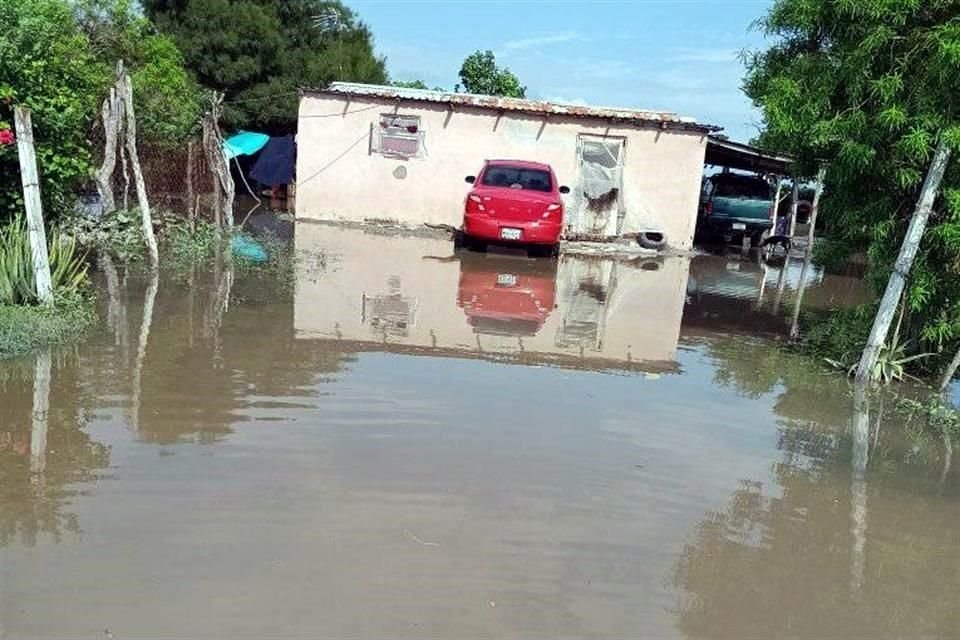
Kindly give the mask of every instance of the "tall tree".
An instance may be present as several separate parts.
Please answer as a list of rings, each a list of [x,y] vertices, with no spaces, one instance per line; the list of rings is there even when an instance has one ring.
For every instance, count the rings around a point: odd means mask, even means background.
[[[224,117],[234,127],[261,128],[279,132],[294,130],[298,100],[295,89],[302,86],[324,86],[336,80],[382,83],[386,82],[385,59],[374,54],[371,32],[348,7],[337,1],[289,0],[280,3],[269,0],[143,0],[144,9],[161,30],[172,35],[184,54],[187,64],[203,86],[225,93]]]
[[[463,88],[469,93],[519,98],[525,98],[526,87],[521,85],[519,79],[508,68],[502,68],[497,65],[493,52],[489,50],[483,51],[478,50],[468,56],[464,61],[459,73]]]
[[[844,259],[853,253],[865,252],[869,259],[869,276],[878,294],[886,284],[936,146],[942,141],[954,151],[960,148],[960,0],[777,0],[760,24],[774,44],[768,50],[748,56],[744,89],[764,114],[764,126],[758,142],[765,147],[794,154],[800,160],[801,170],[812,175],[819,160],[829,162],[821,214],[829,239],[819,257]],[[904,298],[908,311],[903,327],[914,349],[952,355],[960,341],[960,164],[955,161],[948,166],[910,275]],[[936,361],[924,360],[914,362],[932,367]]]

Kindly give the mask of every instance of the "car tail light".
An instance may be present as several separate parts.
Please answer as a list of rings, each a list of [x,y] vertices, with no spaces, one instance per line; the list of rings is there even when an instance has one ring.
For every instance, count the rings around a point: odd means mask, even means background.
[[[481,212],[485,213],[485,208],[483,204],[480,196],[474,193],[469,193],[467,197],[466,206],[468,212],[472,211],[475,212]]]
[[[547,207],[541,218],[547,218],[551,216],[551,214],[556,214],[562,212],[563,207],[562,203],[550,203]]]
[[[768,210],[768,219],[773,219],[774,215],[774,207],[772,204]]]
[[[704,206],[704,214],[708,216],[712,214],[712,209],[713,207],[711,202],[707,202]]]

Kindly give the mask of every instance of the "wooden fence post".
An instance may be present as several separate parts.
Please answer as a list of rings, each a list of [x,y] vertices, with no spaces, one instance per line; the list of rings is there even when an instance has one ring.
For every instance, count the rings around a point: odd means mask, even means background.
[[[788,236],[792,239],[795,233],[796,222],[797,218],[799,197],[799,185],[796,177],[793,177],[793,182],[791,199],[791,213]]]
[[[954,376],[960,367],[960,346],[958,349],[953,359],[943,372],[943,376],[939,386],[939,391],[945,391],[950,384]]]
[[[778,175],[776,177],[776,187],[774,199],[773,210],[771,221],[772,224],[770,234],[772,236],[777,234],[777,226],[780,201],[780,196],[782,188],[782,176]]]
[[[945,140],[941,139],[933,158],[893,269],[856,372],[856,380],[861,383],[870,380],[872,371],[877,361],[881,349],[886,341],[889,328],[905,287],[907,276],[911,268],[924,233],[928,218],[950,157],[950,150]]]
[[[19,104],[15,109],[15,123],[20,169],[31,251],[37,298],[44,304],[53,304],[53,294],[48,251],[42,213],[41,197],[30,110]]]
[[[821,164],[817,174],[815,190],[810,216],[808,220],[809,224],[808,241],[806,251],[809,254],[812,250],[814,241],[815,229],[820,199],[823,191],[823,183],[825,178],[826,166]]]

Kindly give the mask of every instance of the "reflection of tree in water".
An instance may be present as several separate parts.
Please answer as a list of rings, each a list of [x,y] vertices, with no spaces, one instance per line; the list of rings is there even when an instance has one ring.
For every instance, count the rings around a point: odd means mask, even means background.
[[[109,447],[92,440],[84,430],[91,401],[79,379],[76,360],[71,358],[57,363],[53,369],[48,412],[45,451],[31,452],[33,367],[18,367],[9,363],[4,364],[5,379],[0,382],[0,393],[5,399],[0,415],[0,516],[0,545],[6,545],[18,540],[23,544],[34,545],[44,532],[58,542],[66,533],[78,533],[80,529],[76,515],[66,510],[73,497],[85,491],[85,484],[95,480],[109,464]],[[38,453],[46,458],[42,472],[31,472],[31,453]]]
[[[342,368],[345,358],[342,353],[319,350],[294,339],[292,293],[289,285],[275,280],[286,276],[284,271],[238,270],[234,275],[223,268],[192,279],[195,287],[193,304],[181,287],[161,285],[142,375],[142,397],[138,423],[140,438],[157,443],[172,443],[184,440],[215,442],[231,433],[233,424],[244,419],[243,410],[251,406],[251,397],[315,396],[315,385],[328,379]]]
[[[960,628],[956,599],[960,572],[954,557],[950,562],[944,555],[956,552],[960,527],[956,474],[941,485],[939,469],[919,462],[938,458],[936,450],[917,455],[917,441],[902,437],[896,417],[880,414],[877,400],[856,410],[844,379],[804,372],[790,354],[728,349],[723,345],[710,351],[725,370],[719,380],[750,396],[779,391],[774,404],[781,461],[773,466],[776,488],[744,480],[722,511],[706,513],[675,562],[671,581],[681,594],[675,614],[679,628],[689,637],[911,637],[956,635]]]

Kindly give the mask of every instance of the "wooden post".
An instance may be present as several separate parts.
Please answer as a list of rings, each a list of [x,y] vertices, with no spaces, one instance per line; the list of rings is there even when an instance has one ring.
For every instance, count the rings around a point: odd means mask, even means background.
[[[820,199],[822,194],[826,168],[826,165],[821,165],[818,171],[816,180],[815,191],[809,221],[809,225],[808,240],[806,250],[808,254],[812,251],[814,241],[815,229]]]
[[[939,391],[945,391],[951,382],[957,371],[960,366],[960,348],[959,346],[957,352],[951,362],[944,371],[942,379],[939,386]]]
[[[782,176],[778,175],[776,177],[776,186],[772,217],[772,225],[770,235],[776,235],[781,192],[782,188]]]
[[[186,179],[186,189],[189,227],[191,231],[195,231],[196,210],[194,206],[195,196],[195,158],[196,144],[193,138],[188,141],[187,152]]]
[[[141,225],[148,251],[151,267],[156,270],[159,263],[158,248],[156,238],[154,234],[150,207],[144,179],[138,156],[136,141],[136,125],[131,78],[124,72],[117,85],[122,89],[122,94],[126,119],[126,149],[133,171],[141,217]]]
[[[793,238],[795,231],[798,208],[799,196],[799,185],[795,176],[793,180],[791,207],[791,213],[788,237]]]
[[[116,87],[111,87],[109,95],[101,105],[101,114],[104,130],[104,160],[95,175],[98,190],[103,206],[103,214],[110,214],[116,209],[113,190],[112,177],[116,163],[116,151],[118,131],[122,120],[123,102],[117,94]],[[118,76],[122,71],[122,60],[118,64]]]
[[[53,293],[48,251],[43,219],[39,178],[36,162],[31,116],[29,109],[19,104],[14,110],[17,141],[21,178],[31,251],[37,298],[43,304],[53,304]]]
[[[865,382],[870,379],[880,351],[885,342],[898,303],[902,296],[906,281],[924,233],[928,218],[941,183],[950,155],[950,149],[941,137],[926,177],[915,209],[911,219],[897,259],[895,263],[856,373],[857,382]]]

